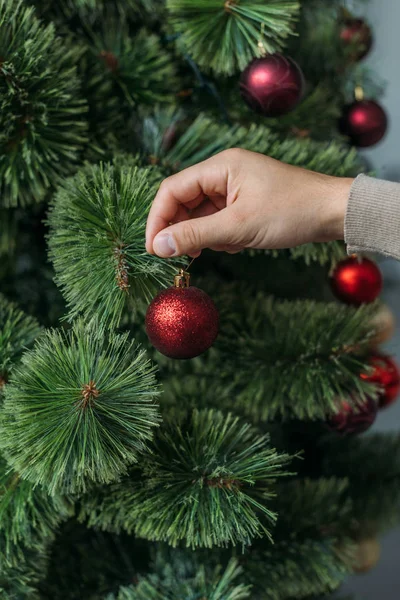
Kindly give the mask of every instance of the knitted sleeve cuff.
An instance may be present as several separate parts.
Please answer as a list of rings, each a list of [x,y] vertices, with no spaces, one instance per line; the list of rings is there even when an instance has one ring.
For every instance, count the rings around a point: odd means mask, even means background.
[[[365,175],[359,175],[355,180],[351,188],[345,221],[345,238],[348,254],[367,252],[374,252],[393,257],[400,260],[400,184],[372,178]]]

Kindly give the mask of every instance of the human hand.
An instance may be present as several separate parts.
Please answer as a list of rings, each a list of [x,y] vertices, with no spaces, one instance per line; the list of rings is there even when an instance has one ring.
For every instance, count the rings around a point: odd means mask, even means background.
[[[168,178],[163,181],[155,198],[148,217],[146,235],[146,250],[162,257],[179,256],[185,254],[195,257],[205,248],[232,253],[239,252],[245,248],[278,249],[291,247],[310,242],[321,242],[344,238],[344,220],[352,179],[328,176],[285,164],[260,154],[238,149],[230,149]]]

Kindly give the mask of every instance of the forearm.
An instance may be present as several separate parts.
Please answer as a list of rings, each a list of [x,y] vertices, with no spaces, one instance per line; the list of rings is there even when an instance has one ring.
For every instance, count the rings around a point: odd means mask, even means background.
[[[400,260],[400,184],[371,178],[364,175],[359,175],[352,184],[349,195],[345,219],[344,236],[349,254],[364,252],[377,252]]]

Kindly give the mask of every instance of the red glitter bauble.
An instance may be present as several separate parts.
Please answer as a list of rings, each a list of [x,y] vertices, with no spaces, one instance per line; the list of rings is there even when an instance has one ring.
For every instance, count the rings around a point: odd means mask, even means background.
[[[198,287],[171,287],[160,292],[149,305],[146,316],[146,331],[150,341],[157,350],[170,358],[187,359],[197,356],[204,352],[212,345],[218,334],[219,320],[218,310],[210,297]]]
[[[346,303],[358,306],[364,303],[371,303],[378,297],[382,289],[383,282],[381,271],[375,262],[366,258],[358,258],[353,256],[339,262],[334,271],[331,278],[331,284],[332,290],[336,297]]]
[[[304,79],[302,71],[295,61],[280,54],[274,54],[253,60],[242,73],[240,79],[240,92],[246,103],[255,111],[267,117],[276,117],[286,114],[296,107],[302,97],[304,88]]]
[[[363,19],[348,19],[343,24],[340,32],[340,36],[344,43],[351,48],[350,54],[350,58],[355,61],[363,59],[369,52],[373,43],[373,38],[371,29]]]
[[[384,136],[387,130],[388,124],[387,116],[383,108],[376,102],[372,100],[356,101],[345,107],[339,123],[340,132],[349,137],[353,145],[359,147],[370,147],[379,142]]]
[[[353,435],[362,433],[371,427],[375,420],[377,415],[378,407],[376,403],[371,399],[367,399],[364,403],[355,407],[351,406],[348,402],[343,401],[339,412],[330,418],[327,424],[330,430],[343,435]]]
[[[383,389],[379,397],[379,405],[381,408],[386,407],[393,403],[399,394],[400,390],[400,372],[398,367],[392,358],[388,356],[380,354],[376,354],[370,357],[369,362],[373,369],[372,373],[366,374],[361,374],[361,378],[369,382],[378,384]]]

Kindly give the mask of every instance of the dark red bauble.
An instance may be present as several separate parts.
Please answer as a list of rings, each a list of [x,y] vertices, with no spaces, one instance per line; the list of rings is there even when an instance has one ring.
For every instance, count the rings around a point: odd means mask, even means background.
[[[371,399],[367,399],[363,404],[353,407],[346,401],[342,401],[341,409],[337,414],[330,418],[327,424],[329,429],[343,435],[354,435],[362,433],[371,427],[375,420],[377,415],[378,407],[376,403]]]
[[[353,256],[339,262],[334,271],[331,278],[331,287],[333,292],[337,298],[346,303],[358,306],[364,303],[371,303],[378,297],[382,289],[383,281],[381,271],[375,262],[366,258],[360,258]]]
[[[356,101],[345,107],[339,123],[339,128],[341,133],[349,137],[352,144],[358,147],[370,147],[379,142],[384,136],[387,130],[388,124],[388,118],[383,108],[376,102],[372,100],[364,100],[360,101]]]
[[[388,356],[380,354],[375,354],[370,357],[369,362],[374,372],[367,374],[361,374],[361,378],[369,382],[378,384],[382,388],[382,392],[379,397],[379,406],[382,408],[389,406],[395,401],[399,394],[400,390],[400,372],[398,367],[392,358]]]
[[[346,45],[351,47],[350,58],[355,61],[363,59],[369,52],[373,44],[373,38],[371,29],[363,19],[348,19],[343,24],[340,32],[340,36],[344,43]]]
[[[147,310],[145,322],[147,334],[152,345],[161,353],[171,358],[182,359],[188,359],[199,355],[207,350],[217,337],[219,324],[219,316],[218,311],[213,301],[205,292],[198,288],[190,286],[191,287],[171,287],[160,292],[153,300]]]
[[[304,77],[302,71],[295,61],[280,54],[275,54],[255,59],[245,68],[240,77],[240,91],[243,98],[251,109],[267,117],[277,117],[286,114],[295,108],[301,99],[304,91]]]

